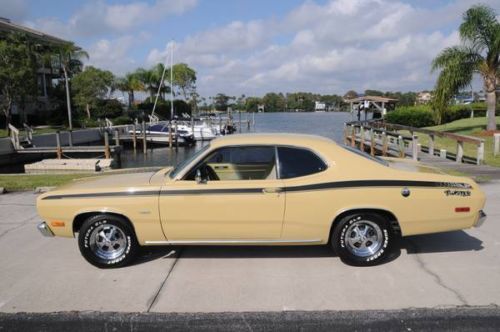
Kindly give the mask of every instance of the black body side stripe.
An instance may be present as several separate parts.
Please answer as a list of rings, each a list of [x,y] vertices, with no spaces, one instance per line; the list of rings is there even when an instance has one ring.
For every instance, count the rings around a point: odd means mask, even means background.
[[[471,189],[470,185],[463,183],[437,182],[429,181],[418,181],[396,180],[355,180],[351,181],[342,181],[298,186],[286,187],[285,192],[303,191],[346,188],[367,187],[419,187],[442,188],[456,188]]]
[[[76,198],[88,198],[111,197],[118,197],[141,196],[155,196],[159,195],[160,191],[158,189],[153,191],[139,191],[113,192],[91,193],[76,194],[60,195],[55,195],[49,196],[42,198],[45,200],[57,199]]]
[[[416,187],[439,188],[471,189],[470,185],[465,183],[445,182],[423,181],[389,180],[354,180],[352,181],[343,181],[314,184],[281,188],[283,192],[293,192],[336,189],[360,188],[367,187]],[[161,191],[162,195],[199,195],[222,194],[248,194],[263,193],[263,188],[207,189],[203,189],[182,190],[171,190],[165,189]],[[87,198],[110,197],[150,196],[156,196],[160,194],[158,190],[153,191],[144,191],[116,192],[55,195],[45,197],[44,199]]]

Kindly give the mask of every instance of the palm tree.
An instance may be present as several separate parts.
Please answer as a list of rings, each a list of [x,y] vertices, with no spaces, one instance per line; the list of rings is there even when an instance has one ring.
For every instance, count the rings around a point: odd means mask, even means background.
[[[487,130],[496,130],[495,112],[496,108],[496,86],[499,81],[500,43],[500,24],[493,9],[483,5],[474,5],[463,14],[463,21],[459,28],[459,32],[462,44],[444,49],[434,60],[432,64],[432,71],[441,70],[436,83],[433,103],[435,110],[436,120],[440,123],[444,112],[451,97],[460,90],[470,85],[474,74],[478,73],[482,76],[487,98],[488,121]]]
[[[123,77],[118,79],[116,86],[121,91],[127,92],[128,96],[128,104],[129,110],[134,103],[135,98],[134,93],[136,91],[144,91],[144,85],[142,81],[138,77],[137,73],[128,73]]]
[[[68,119],[69,125],[69,129],[72,130],[71,102],[70,98],[69,77],[74,74],[82,71],[83,67],[82,58],[88,59],[89,57],[88,53],[83,50],[72,43],[69,43],[59,47],[58,52],[60,56],[61,62],[61,68],[63,71],[65,83],[66,96],[67,102]]]
[[[153,101],[156,94],[157,93],[164,67],[163,64],[158,64],[151,69],[147,69],[141,68],[137,69],[136,74],[139,80],[143,85],[145,90],[149,92],[151,101]],[[165,93],[167,93],[170,91],[168,87],[163,84],[160,93],[163,99]]]

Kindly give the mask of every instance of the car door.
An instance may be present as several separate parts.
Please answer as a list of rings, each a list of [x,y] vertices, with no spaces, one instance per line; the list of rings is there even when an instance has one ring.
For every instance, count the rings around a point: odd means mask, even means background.
[[[316,152],[308,148],[302,147],[277,146],[279,165],[279,177],[283,181],[286,193],[286,209],[282,234],[282,240],[292,240],[296,241],[301,240],[320,241],[328,237],[329,231],[328,227],[331,220],[332,215],[331,211],[337,209],[338,202],[329,190],[319,190],[322,184],[328,181],[325,175],[328,165]]]
[[[236,146],[222,148],[208,153],[206,158],[196,165],[180,180],[171,182],[162,189],[159,202],[162,226],[168,241],[215,242],[265,240],[280,239],[285,205],[285,195],[282,191],[282,181],[277,178],[275,146]]]

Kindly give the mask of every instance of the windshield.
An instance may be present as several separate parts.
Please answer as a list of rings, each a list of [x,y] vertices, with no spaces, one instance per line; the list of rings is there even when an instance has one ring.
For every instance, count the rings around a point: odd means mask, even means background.
[[[360,156],[365,157],[365,158],[373,161],[383,165],[385,166],[389,166],[389,163],[386,161],[380,158],[375,156],[371,156],[370,154],[366,153],[354,148],[349,146],[343,145],[342,147],[347,150]]]
[[[173,179],[174,178],[180,173],[185,166],[189,164],[199,156],[207,150],[209,149],[210,145],[211,144],[207,144],[198,151],[196,152],[191,156],[181,162],[170,172],[169,177]]]

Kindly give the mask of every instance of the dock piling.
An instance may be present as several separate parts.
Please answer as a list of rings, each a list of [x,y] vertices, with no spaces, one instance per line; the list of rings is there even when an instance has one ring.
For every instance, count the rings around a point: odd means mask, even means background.
[[[415,161],[419,160],[418,159],[419,144],[418,143],[418,137],[417,135],[413,135],[412,138],[412,159]]]
[[[461,164],[464,153],[463,141],[457,141],[457,145],[456,162]]]
[[[494,156],[496,157],[500,152],[500,133],[496,133],[495,135],[494,133]]]
[[[109,142],[109,135],[107,130],[105,131],[104,132],[104,138],[105,150],[104,148],[105,157],[106,159],[110,159],[111,156]]]
[[[120,145],[119,130],[117,129],[114,130],[115,145],[118,146]]]
[[[143,153],[146,154],[147,154],[147,148],[146,131],[146,126],[144,120],[142,122],[142,131],[143,149]]]
[[[133,131],[132,135],[133,145],[134,153],[136,150],[137,144],[137,140],[136,133],[137,127],[136,122],[134,122],[133,127]]]
[[[477,147],[477,165],[479,165],[483,164],[484,160],[484,141],[481,141]]]
[[[68,132],[68,140],[69,146],[73,146],[73,141],[72,132],[74,131],[70,130]]]
[[[429,141],[428,154],[433,155],[434,155],[435,138],[435,135],[431,134],[429,136]]]
[[[398,137],[399,155],[400,158],[404,158],[405,156],[405,146],[403,138],[400,134]]]
[[[57,148],[56,149],[57,159],[62,159],[62,151],[61,142],[60,131],[57,131],[56,134],[56,144]]]
[[[169,148],[171,149],[173,148],[172,135],[172,122],[171,120],[168,128],[169,140]]]
[[[382,154],[384,157],[387,156],[388,146],[388,138],[386,133],[385,130],[382,134],[382,141],[383,145],[382,150]]]
[[[364,152],[365,150],[365,143],[364,145],[365,137],[365,130],[363,126],[361,126],[360,131],[360,150]]]
[[[373,128],[370,128],[370,152],[371,156],[375,156],[375,134]]]
[[[174,134],[175,140],[175,149],[177,153],[178,150],[178,146],[179,142],[178,135],[178,125],[176,120],[175,122],[175,128],[174,126],[175,130]]]

